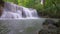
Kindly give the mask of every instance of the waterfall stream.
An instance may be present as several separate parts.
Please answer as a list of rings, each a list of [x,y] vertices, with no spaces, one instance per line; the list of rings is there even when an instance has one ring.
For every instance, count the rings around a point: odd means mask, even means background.
[[[28,8],[22,6],[18,6],[18,5],[7,2],[5,4],[5,9],[8,13],[8,11],[11,12],[18,13],[20,15],[18,16],[22,16],[19,18],[23,17],[21,18],[38,18],[38,15],[36,9]]]

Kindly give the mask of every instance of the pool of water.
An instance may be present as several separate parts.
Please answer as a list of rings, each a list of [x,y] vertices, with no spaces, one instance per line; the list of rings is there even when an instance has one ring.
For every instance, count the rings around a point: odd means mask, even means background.
[[[4,19],[4,20],[3,19],[0,19],[0,23],[2,23],[1,25],[5,26],[5,28],[8,29],[6,30],[4,29],[5,31],[2,30],[2,31],[0,31],[0,33],[4,33],[5,34],[6,33],[6,34],[37,34],[39,30],[42,29],[42,24],[47,18],[39,18],[39,19],[29,19],[27,18],[27,19],[10,19],[9,21],[8,19]],[[51,19],[57,22],[59,19]],[[2,31],[3,31],[3,32]],[[7,32],[8,31],[8,32]]]

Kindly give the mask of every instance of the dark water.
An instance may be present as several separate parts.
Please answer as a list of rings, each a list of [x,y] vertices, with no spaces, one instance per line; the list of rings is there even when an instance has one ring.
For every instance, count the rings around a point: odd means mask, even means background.
[[[47,19],[45,18],[42,18],[38,19],[17,19],[5,20],[0,20],[0,23],[3,23],[0,25],[4,25],[7,29],[7,30],[4,29],[6,32],[3,31],[2,33],[6,34],[4,33],[9,34],[37,34],[40,29],[42,29],[42,23]],[[58,19],[53,19],[54,21],[58,21]],[[8,33],[7,31],[8,29]],[[1,34],[1,30],[0,32]]]

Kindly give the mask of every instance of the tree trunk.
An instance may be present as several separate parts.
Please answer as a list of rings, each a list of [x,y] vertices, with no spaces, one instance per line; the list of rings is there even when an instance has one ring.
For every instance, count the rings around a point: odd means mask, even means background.
[[[44,9],[45,5],[45,0],[41,0],[41,4],[43,7]]]
[[[45,0],[41,0],[41,4],[44,5],[45,4]]]

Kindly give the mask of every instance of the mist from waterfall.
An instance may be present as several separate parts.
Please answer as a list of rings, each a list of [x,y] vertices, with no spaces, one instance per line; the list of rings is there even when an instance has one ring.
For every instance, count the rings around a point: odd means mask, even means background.
[[[38,15],[36,9],[28,8],[22,6],[18,6],[18,5],[12,3],[6,2],[5,5],[5,10],[8,12],[13,12],[19,14],[20,18],[38,18]]]

